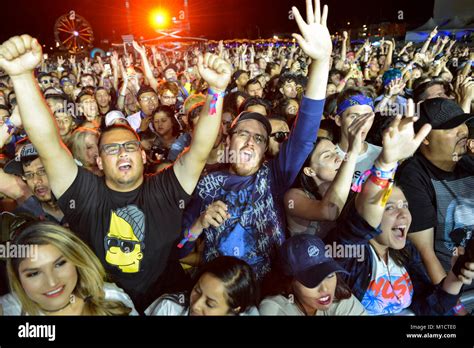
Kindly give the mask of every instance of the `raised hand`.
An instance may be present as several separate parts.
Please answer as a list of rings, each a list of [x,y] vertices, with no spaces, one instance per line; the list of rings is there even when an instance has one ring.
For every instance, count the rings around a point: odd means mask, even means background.
[[[372,113],[365,114],[361,116],[354,120],[348,128],[348,141],[349,145],[348,147],[348,151],[358,155],[362,150],[364,142],[362,140],[362,133],[366,133],[369,131],[376,113],[370,112]]]
[[[383,150],[380,158],[383,162],[383,164],[393,164],[412,155],[420,145],[423,140],[431,130],[431,124],[424,124],[417,134],[415,134],[413,125],[418,119],[418,117],[414,117],[414,111],[415,107],[412,99],[409,99],[407,105],[407,115],[403,120],[401,115],[397,115],[388,128],[384,131],[383,138]]]
[[[343,31],[343,37],[344,41],[346,41],[348,37],[348,35],[347,31]]]
[[[117,52],[115,51],[112,52],[111,60],[111,64],[116,67],[118,66],[119,58],[119,56]]]
[[[76,57],[74,56],[70,56],[68,59],[70,65],[73,66],[76,64]]]
[[[43,57],[42,52],[42,48],[37,40],[28,35],[22,35],[13,37],[3,43],[0,47],[0,69],[4,70],[11,78],[25,74],[30,74],[41,62]]]
[[[201,55],[198,56],[198,70],[200,75],[208,84],[211,88],[217,90],[224,92],[231,80],[232,68],[229,63],[215,55],[214,54],[206,53],[204,57]]]
[[[57,59],[57,63],[59,68],[60,66],[62,67],[65,62],[65,59],[61,56],[60,55]]]
[[[395,79],[390,82],[388,86],[388,96],[390,97],[398,95],[404,90],[406,84],[405,83],[403,79]]]
[[[430,32],[429,37],[431,39],[432,39],[437,35],[438,31],[437,28],[438,28],[437,26]]]
[[[146,55],[146,48],[143,46],[142,46],[139,44],[134,40],[132,44],[133,44],[134,49],[141,55]]]
[[[330,34],[327,27],[328,6],[325,5],[321,16],[320,2],[319,0],[315,0],[315,9],[313,13],[312,0],[306,0],[306,6],[307,18],[305,22],[296,7],[292,7],[292,10],[299,28],[301,34],[292,34],[292,35],[306,54],[314,60],[325,60],[329,61],[332,51],[332,44]]]
[[[255,56],[255,49],[253,45],[250,45],[249,50],[250,53],[254,56]]]

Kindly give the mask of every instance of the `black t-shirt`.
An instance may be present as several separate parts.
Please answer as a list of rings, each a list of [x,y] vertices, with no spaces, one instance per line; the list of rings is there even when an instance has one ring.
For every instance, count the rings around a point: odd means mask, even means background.
[[[156,175],[145,176],[143,184],[138,188],[129,192],[117,192],[107,188],[104,178],[97,177],[81,167],[73,183],[58,201],[72,230],[78,234],[92,249],[101,261],[112,280],[125,290],[135,302],[142,303],[152,301],[159,286],[157,281],[166,268],[171,251],[176,245],[180,235],[181,222],[183,210],[190,197],[182,188],[174,173],[172,166]]]
[[[434,228],[435,251],[445,270],[449,271],[451,267],[451,260],[456,245],[464,245],[467,239],[471,238],[474,227],[474,171],[473,158],[466,156],[457,164],[453,172],[446,172],[435,166],[422,155],[418,153],[415,156],[405,161],[397,172],[397,182],[401,186],[409,204],[412,220],[409,233]]]

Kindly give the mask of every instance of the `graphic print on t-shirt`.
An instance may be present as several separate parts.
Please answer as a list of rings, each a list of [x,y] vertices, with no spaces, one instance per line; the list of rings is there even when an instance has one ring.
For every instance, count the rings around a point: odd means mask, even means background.
[[[410,307],[413,295],[413,285],[410,277],[405,268],[396,264],[390,256],[388,259],[388,266],[375,254],[371,246],[371,251],[373,255],[372,277],[366,292],[361,302],[369,315],[379,315],[399,313],[404,309]]]
[[[124,273],[136,273],[140,271],[140,263],[143,258],[145,231],[145,215],[137,206],[133,205],[111,211],[111,217],[109,231],[104,241],[104,245],[106,254],[106,262],[117,267]]]
[[[454,249],[458,244],[464,246],[466,239],[469,239],[469,234],[474,228],[474,203],[472,187],[474,186],[474,177],[469,176],[454,180],[437,180],[432,177],[432,182],[436,195],[437,223],[435,237],[435,250],[438,257],[447,272],[451,267],[451,259],[454,253]]]
[[[473,224],[474,208],[474,200],[465,198],[461,203],[455,200],[452,201],[447,208],[446,215],[444,235],[445,247],[454,252],[454,248],[459,245],[464,247],[466,243],[471,237],[474,226]]]

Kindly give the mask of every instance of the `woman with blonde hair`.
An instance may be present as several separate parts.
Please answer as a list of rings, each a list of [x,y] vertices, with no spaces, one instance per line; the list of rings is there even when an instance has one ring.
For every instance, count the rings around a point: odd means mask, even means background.
[[[75,235],[64,227],[47,222],[35,222],[22,230],[12,241],[12,245],[25,254],[17,258],[8,258],[7,263],[7,271],[11,293],[0,297],[0,309],[3,308],[3,315],[138,315],[128,295],[114,284],[105,282],[106,275],[104,269],[99,260],[89,247]]]
[[[98,168],[96,159],[99,155],[98,143],[100,134],[97,130],[90,128],[80,127],[74,130],[69,140],[68,146],[71,151],[74,158],[78,164],[98,176],[103,176],[103,172]]]

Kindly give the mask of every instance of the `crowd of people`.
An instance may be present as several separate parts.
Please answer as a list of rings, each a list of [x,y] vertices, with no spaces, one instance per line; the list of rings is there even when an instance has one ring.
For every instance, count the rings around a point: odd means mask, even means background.
[[[8,247],[34,246],[35,254],[0,259],[0,314],[13,315],[402,315],[408,311],[417,315],[469,315],[463,296],[473,289],[474,267],[474,145],[472,53],[468,45],[441,35],[434,29],[422,45],[393,40],[355,44],[347,33],[332,37],[327,27],[328,6],[321,7],[319,1],[306,0],[306,18],[294,6],[292,10],[299,29],[293,44],[259,46],[251,44],[194,46],[171,54],[133,42],[134,54],[114,52],[109,56],[46,58],[38,41],[29,35],[15,36],[0,45],[0,174],[1,242]]]

